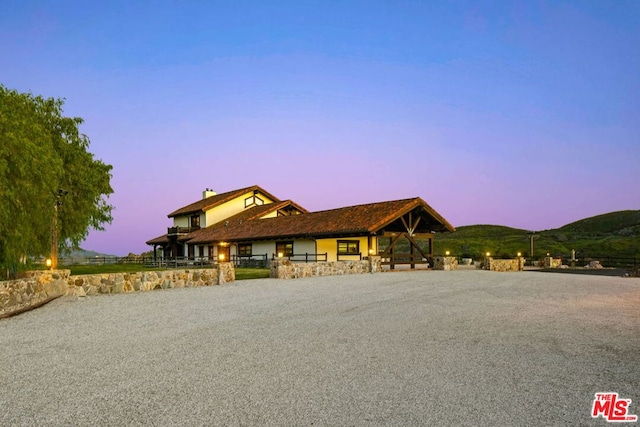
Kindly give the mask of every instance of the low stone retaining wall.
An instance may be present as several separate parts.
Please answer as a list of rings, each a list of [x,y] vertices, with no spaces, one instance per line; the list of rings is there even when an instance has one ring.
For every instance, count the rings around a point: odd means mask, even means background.
[[[544,260],[544,268],[560,268],[562,265],[562,260],[561,258],[557,258],[545,257]]]
[[[129,273],[117,273],[71,276],[68,280],[68,295],[75,296],[121,293],[177,288],[207,286],[217,285],[235,281],[235,271],[232,263],[223,263],[219,269],[170,270]]]
[[[458,269],[458,261],[456,257],[444,256],[438,256],[434,258],[434,270],[442,270],[449,271]]]
[[[75,296],[80,296],[121,293],[186,287],[209,286],[227,283],[235,281],[235,271],[233,263],[221,263],[217,268],[207,269],[151,271],[132,273],[117,273],[71,276],[69,270],[63,270],[28,272],[26,277],[22,279],[0,282],[0,318],[9,316],[38,306],[62,295]]]
[[[291,279],[318,276],[327,276],[353,274],[378,273],[382,271],[381,264],[381,258],[376,255],[365,260],[353,261],[334,261],[324,262],[302,263],[291,262],[289,259],[276,259],[271,262],[271,269],[270,278]]]
[[[16,280],[0,281],[0,318],[6,317],[15,314],[40,306],[50,301],[67,293],[67,281],[70,275],[70,270],[58,270],[52,271],[48,270],[46,271],[37,271],[27,272],[24,277]]]
[[[523,271],[524,269],[525,259],[521,257],[522,258],[508,259],[495,259],[490,257],[485,259],[483,268],[486,270],[501,272]]]

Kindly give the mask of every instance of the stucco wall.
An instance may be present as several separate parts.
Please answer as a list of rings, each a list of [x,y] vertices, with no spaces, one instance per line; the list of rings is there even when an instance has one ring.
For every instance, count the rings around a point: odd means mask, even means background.
[[[338,240],[359,241],[359,250],[363,257],[368,256],[369,247],[368,246],[368,237],[346,237],[344,238],[318,239],[317,241],[318,253],[328,253],[328,257],[327,261],[337,261],[337,254]],[[341,256],[340,260],[358,260],[359,256]]]
[[[252,190],[234,199],[206,212],[206,224],[209,226],[221,221],[243,211],[245,208],[245,199],[254,195]],[[256,195],[264,201],[264,204],[272,203],[273,201],[261,192]]]

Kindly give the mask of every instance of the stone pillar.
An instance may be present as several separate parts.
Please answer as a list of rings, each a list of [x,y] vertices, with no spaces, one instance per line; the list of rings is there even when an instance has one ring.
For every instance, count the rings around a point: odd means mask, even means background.
[[[382,271],[381,264],[381,257],[372,255],[370,256],[369,257],[369,272],[372,273],[377,273]]]
[[[219,262],[218,265],[218,285],[235,281],[235,270],[233,262]]]
[[[281,258],[276,258],[271,261],[270,266],[270,278],[287,278],[287,269],[291,266],[291,262],[289,259]]]
[[[544,267],[547,268],[559,268],[562,264],[562,260],[560,259],[555,259],[549,256],[544,258]]]
[[[443,270],[448,271],[457,270],[458,266],[458,261],[456,257],[446,256],[438,256],[434,258],[434,270]]]

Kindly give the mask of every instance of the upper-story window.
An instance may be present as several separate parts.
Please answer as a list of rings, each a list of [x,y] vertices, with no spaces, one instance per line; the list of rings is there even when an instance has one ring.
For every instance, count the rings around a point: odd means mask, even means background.
[[[193,227],[200,227],[200,216],[198,215],[192,215],[190,219],[190,226]]]
[[[253,194],[253,195],[245,199],[244,204],[245,202],[245,208],[255,205],[263,205],[265,201],[255,194]]]

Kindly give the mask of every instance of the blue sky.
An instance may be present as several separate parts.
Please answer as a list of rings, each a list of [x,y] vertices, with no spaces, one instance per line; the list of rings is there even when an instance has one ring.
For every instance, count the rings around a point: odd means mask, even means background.
[[[292,199],[311,210],[420,196],[456,226],[489,223],[534,230],[554,228],[582,218],[616,210],[640,209],[640,4],[637,0],[525,2],[475,1],[428,2],[422,1],[245,1],[63,2],[8,0],[0,4],[0,82],[9,88],[66,99],[65,114],[86,119],[81,130],[89,136],[95,156],[114,166],[114,222],[103,232],[92,232],[84,247],[113,254],[147,251],[144,241],[162,234],[170,223],[165,214],[198,199],[206,186],[221,192],[256,184],[283,199]]]

